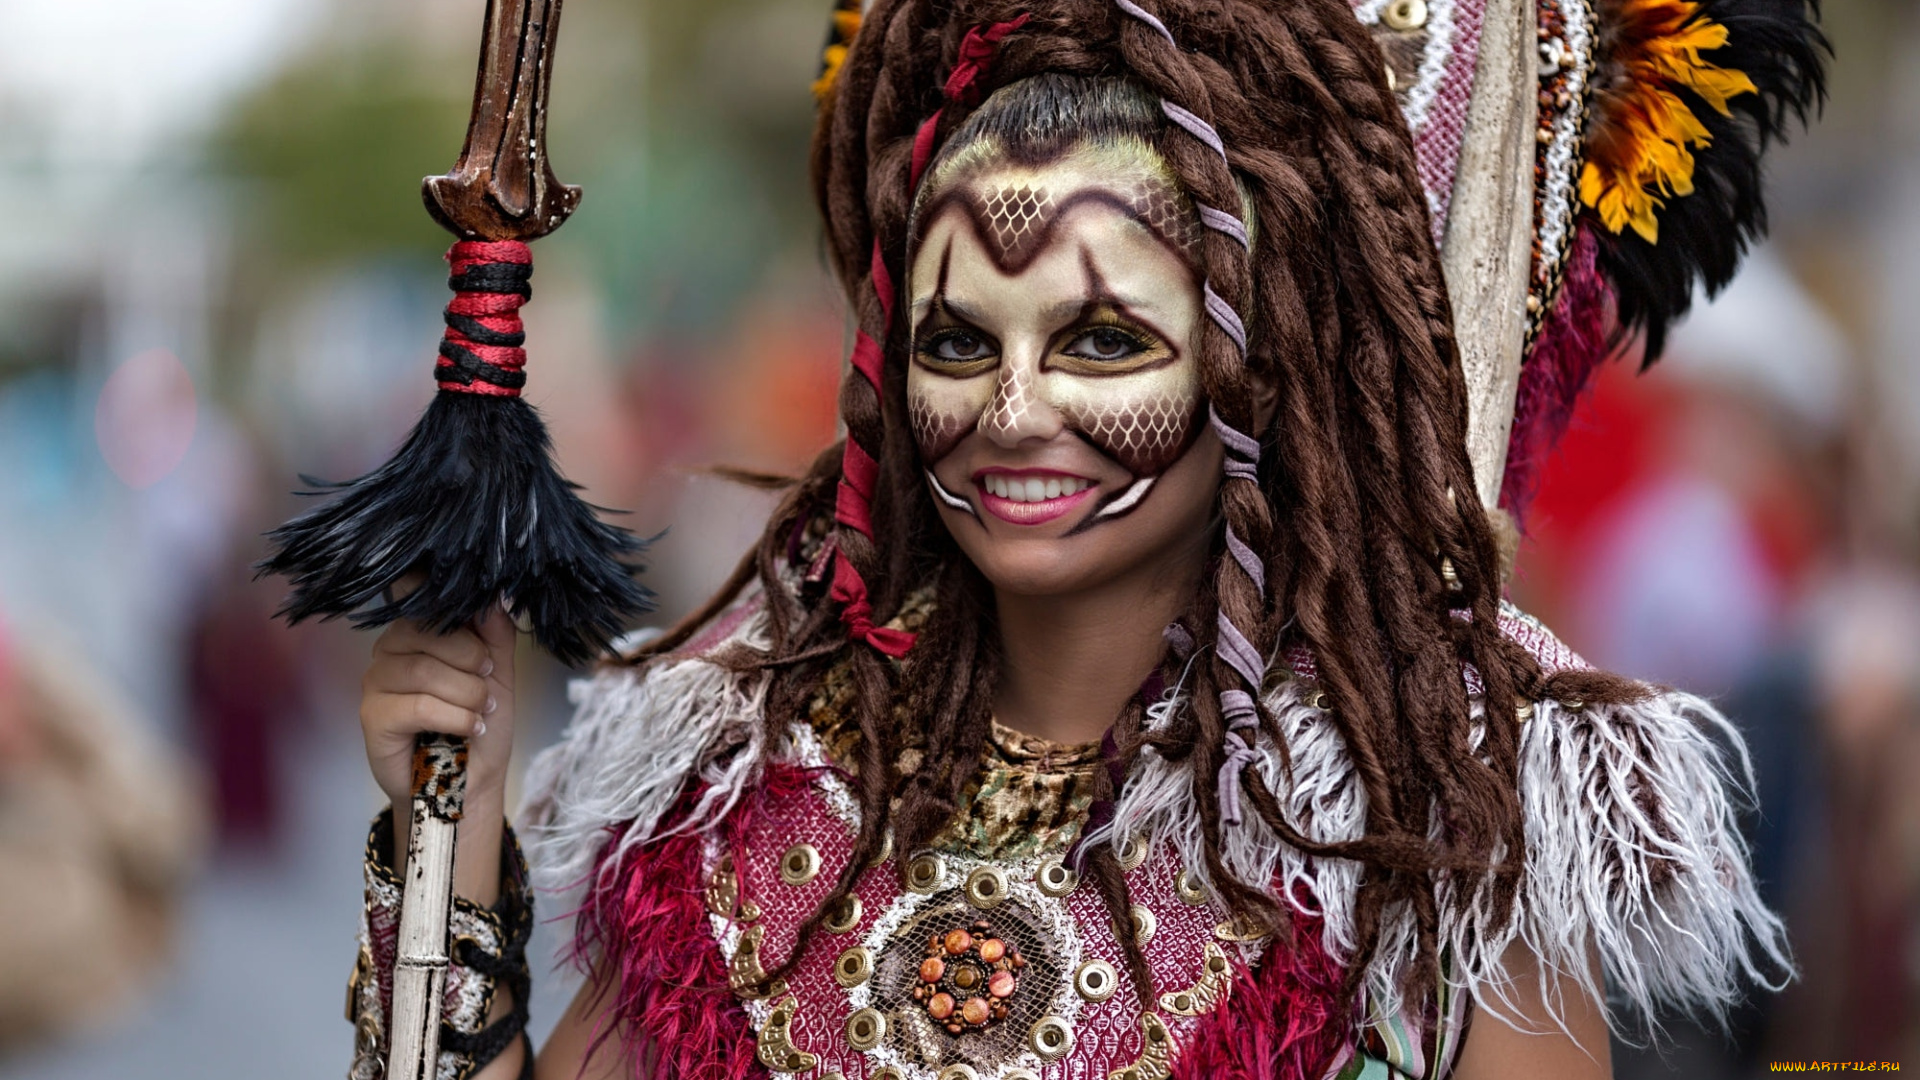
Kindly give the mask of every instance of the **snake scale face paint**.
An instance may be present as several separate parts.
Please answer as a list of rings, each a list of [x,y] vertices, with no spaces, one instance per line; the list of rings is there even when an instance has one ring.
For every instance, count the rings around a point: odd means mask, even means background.
[[[1080,150],[1039,168],[1003,163],[954,180],[920,207],[909,284],[914,323],[914,360],[908,380],[909,415],[922,460],[931,468],[975,431],[1006,447],[1065,427],[1137,479],[1156,477],[1189,449],[1199,429],[1203,395],[1191,347],[1199,316],[1191,262],[1200,227],[1192,207],[1152,155],[1112,147]]]

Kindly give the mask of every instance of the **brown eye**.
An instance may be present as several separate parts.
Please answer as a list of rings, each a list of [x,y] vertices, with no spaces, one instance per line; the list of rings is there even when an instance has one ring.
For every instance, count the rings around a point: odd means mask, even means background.
[[[964,363],[982,359],[993,355],[992,345],[982,336],[966,329],[944,331],[930,339],[921,348],[922,353],[933,360],[950,363]]]
[[[1081,334],[1073,340],[1065,350],[1068,354],[1088,359],[1107,361],[1123,360],[1145,350],[1148,346],[1134,335],[1114,327],[1099,327]]]

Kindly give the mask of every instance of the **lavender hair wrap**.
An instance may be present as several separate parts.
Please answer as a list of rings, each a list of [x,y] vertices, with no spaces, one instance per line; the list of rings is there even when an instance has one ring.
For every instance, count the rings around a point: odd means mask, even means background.
[[[1224,747],[1226,756],[1218,775],[1220,819],[1225,826],[1241,824],[1241,775],[1246,766],[1259,758],[1254,746],[1260,716],[1257,700],[1266,668],[1266,660],[1223,610],[1218,615],[1218,654],[1245,683],[1245,688],[1220,691],[1219,703],[1228,728]],[[1225,446],[1224,476],[1258,483],[1259,441],[1232,427],[1210,406],[1210,424]],[[1210,319],[1235,345],[1244,362],[1248,345],[1245,322],[1232,304],[1216,292],[1209,281],[1203,283],[1203,302]],[[1219,155],[1223,163],[1230,163],[1223,139],[1209,122],[1182,106],[1162,98],[1161,111],[1174,124]],[[1195,203],[1202,222],[1207,228],[1230,238],[1250,254],[1252,241],[1246,224],[1239,216],[1216,207]],[[1225,537],[1229,555],[1247,575],[1264,601],[1266,593],[1265,570],[1257,554],[1228,525]],[[1116,7],[1176,48],[1178,43],[1162,21],[1133,0],[1113,0]]]

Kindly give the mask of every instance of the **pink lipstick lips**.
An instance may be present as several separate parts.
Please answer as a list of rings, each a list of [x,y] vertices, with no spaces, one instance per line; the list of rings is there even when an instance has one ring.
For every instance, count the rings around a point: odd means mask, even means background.
[[[1044,469],[1007,469],[993,468],[981,470],[973,478],[983,508],[996,517],[1015,525],[1038,525],[1063,517],[1089,498],[1097,486],[1095,482],[1075,475]]]

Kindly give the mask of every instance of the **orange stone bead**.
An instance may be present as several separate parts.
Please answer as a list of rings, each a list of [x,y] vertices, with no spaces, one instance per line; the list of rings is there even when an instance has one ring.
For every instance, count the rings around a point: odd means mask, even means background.
[[[927,1011],[935,1020],[944,1020],[954,1012],[956,1002],[953,997],[945,993],[937,993],[927,1003]]]
[[[994,997],[1003,999],[1011,996],[1015,991],[1017,984],[1014,975],[1006,970],[993,973],[988,982],[988,991]]]
[[[1002,959],[1006,952],[1005,942],[997,938],[990,938],[981,943],[979,950],[982,959],[990,964],[995,963]]]
[[[958,955],[969,950],[973,944],[973,937],[969,932],[963,929],[956,929],[951,931],[945,936],[944,943],[945,951],[951,955]]]
[[[919,978],[926,983],[937,983],[945,973],[945,964],[943,960],[937,957],[929,957],[919,965]]]
[[[968,1023],[974,1025],[984,1025],[990,1017],[990,1008],[987,1000],[979,997],[968,998],[962,1007],[961,1012],[963,1019]]]

